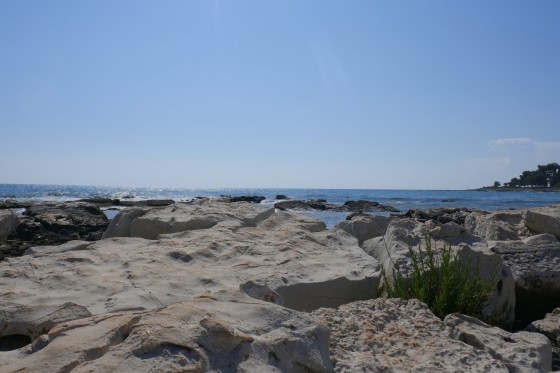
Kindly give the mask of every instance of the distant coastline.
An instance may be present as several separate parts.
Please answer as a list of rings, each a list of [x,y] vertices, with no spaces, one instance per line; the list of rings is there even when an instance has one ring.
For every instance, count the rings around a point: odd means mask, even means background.
[[[470,190],[471,191],[481,191],[485,192],[487,191],[508,192],[560,192],[560,188],[541,188],[519,187],[498,187],[489,186]]]

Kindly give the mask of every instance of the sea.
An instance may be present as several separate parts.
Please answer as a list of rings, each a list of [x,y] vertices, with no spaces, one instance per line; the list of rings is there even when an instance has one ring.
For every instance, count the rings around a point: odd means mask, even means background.
[[[173,188],[94,186],[49,185],[24,184],[0,184],[0,201],[8,199],[23,201],[69,201],[97,197],[128,200],[171,199],[179,202],[188,201],[196,197],[206,197],[215,198],[223,196],[263,196],[267,198],[260,204],[271,208],[277,200],[277,196],[283,195],[291,199],[323,199],[330,203],[341,204],[349,200],[367,200],[394,207],[403,213],[411,209],[422,209],[442,207],[452,208],[459,207],[473,208],[490,211],[501,209],[540,207],[549,205],[560,204],[560,192],[514,191],[437,190],[352,189],[335,189],[237,188],[204,189],[196,188]],[[347,213],[316,211],[308,211],[303,214],[321,219],[330,227],[347,217]],[[107,217],[112,218],[117,212],[113,211],[106,211]],[[378,213],[384,215],[389,213]]]

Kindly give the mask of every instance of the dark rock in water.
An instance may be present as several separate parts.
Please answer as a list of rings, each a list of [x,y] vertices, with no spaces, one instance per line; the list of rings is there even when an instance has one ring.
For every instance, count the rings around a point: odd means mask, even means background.
[[[9,200],[0,201],[0,210],[5,209],[15,209],[26,208],[34,204],[31,202],[23,202],[7,199]]]
[[[285,195],[281,194],[277,194],[279,195],[276,195],[275,199],[278,200],[285,200],[289,199],[289,197]]]
[[[317,210],[322,211],[329,210],[333,210],[341,206],[331,204],[327,204],[325,200],[309,200],[305,201],[297,200],[289,200],[275,203],[274,207],[280,210]]]
[[[171,199],[157,199],[155,200],[151,200],[129,201],[120,201],[120,206],[124,206],[131,207],[137,206],[144,207],[142,206],[161,207],[171,205],[175,203],[175,201]]]
[[[229,197],[229,201],[232,202],[241,202],[260,203],[267,198],[263,196],[239,196],[237,197]]]
[[[0,260],[8,256],[19,256],[28,248],[32,246],[58,245],[73,240],[81,240],[92,241],[100,239],[108,225],[109,221],[105,214],[94,204],[82,202],[36,204],[28,208],[19,219],[20,223],[15,230],[6,238],[6,243],[0,250]]]
[[[426,210],[414,209],[409,210],[401,217],[414,218],[420,220],[434,220],[439,222],[443,224],[451,222],[454,222],[463,226],[465,221],[466,216],[473,212],[488,213],[481,210],[476,209],[464,208],[435,208],[433,209],[424,209]]]
[[[444,203],[451,202],[455,202],[455,199],[442,199],[441,202],[446,202]]]
[[[114,199],[99,197],[95,197],[91,198],[88,198],[79,200],[78,202],[85,202],[94,204],[98,206],[104,206],[102,207],[111,206],[116,206],[120,204],[120,200],[118,199]]]
[[[342,206],[329,203],[323,199],[318,199],[316,200],[306,200],[308,201],[295,200],[283,201],[275,203],[274,207],[281,210],[315,210],[322,211],[345,212],[399,212],[394,207],[380,204],[377,202],[359,200],[361,201],[348,201]]]
[[[111,206],[124,206],[128,207],[141,206],[151,206],[155,207],[162,206],[167,206],[175,203],[175,201],[170,199],[163,199],[131,201],[124,201],[117,199],[103,198],[99,198],[96,197],[92,198],[82,199],[77,202],[85,202],[94,204],[98,206],[106,207]]]
[[[355,201],[351,200],[344,203],[344,207],[348,208],[348,211],[358,212],[363,211],[378,211],[395,212],[399,212],[399,210],[391,206],[385,205],[381,205],[380,203],[373,201],[359,200]]]

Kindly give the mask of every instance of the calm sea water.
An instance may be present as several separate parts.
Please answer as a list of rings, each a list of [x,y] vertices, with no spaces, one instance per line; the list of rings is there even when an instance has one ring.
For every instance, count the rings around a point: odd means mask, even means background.
[[[422,209],[438,207],[465,207],[489,210],[536,207],[554,204],[560,204],[560,193],[550,192],[493,192],[445,190],[371,190],[349,189],[234,189],[230,188],[214,189],[165,188],[76,186],[9,184],[0,184],[0,200],[7,199],[46,201],[63,201],[94,197],[101,197],[138,200],[147,199],[172,199],[178,201],[186,201],[198,196],[208,197],[252,195],[264,196],[268,198],[262,204],[272,206],[275,201],[276,196],[282,194],[294,199],[324,199],[331,203],[341,204],[349,200],[369,200],[392,206],[404,212],[414,208]],[[346,217],[346,213],[309,212],[308,215],[317,217],[325,221],[330,226]]]

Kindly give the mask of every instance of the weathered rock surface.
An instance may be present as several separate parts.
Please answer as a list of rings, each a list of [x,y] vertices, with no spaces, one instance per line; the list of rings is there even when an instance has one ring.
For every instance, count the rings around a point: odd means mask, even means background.
[[[178,203],[174,205],[161,208],[136,208],[132,210],[127,210],[115,217],[104,234],[102,238],[119,237],[141,237],[149,239],[157,239],[160,234],[176,233],[184,231],[210,228],[221,222],[227,221],[239,223],[246,226],[255,226],[269,217],[274,213],[274,209],[267,209],[247,203],[227,203],[205,199],[184,203]]]
[[[298,211],[314,210],[340,212],[358,212],[362,211],[367,212],[396,212],[400,211],[391,206],[379,204],[378,202],[361,200],[357,201],[348,201],[341,205],[332,204],[322,199],[316,200],[308,200],[304,201],[300,200],[291,200],[276,202],[273,206],[280,210],[293,210]]]
[[[474,212],[465,218],[465,227],[472,233],[488,240],[504,241],[505,240],[519,240],[527,238],[531,236],[545,233],[553,235],[560,239],[560,206],[551,206],[540,208],[509,210],[499,210],[491,213],[479,212]]]
[[[548,312],[560,306],[560,243],[548,235],[543,236],[533,236],[523,241],[499,241],[490,243],[491,250],[499,254],[503,259],[505,264],[511,269],[516,289],[516,311],[517,325],[523,327],[531,321],[542,318]]]
[[[476,212],[472,213],[466,217],[464,225],[468,231],[487,240],[518,240],[531,235],[530,231],[528,230],[523,221],[523,216],[524,210],[500,210],[490,213]]]
[[[560,206],[552,206],[548,207],[531,209],[524,212],[523,217],[525,225],[530,229],[538,233],[546,233],[551,234],[560,239]]]
[[[316,320],[323,323],[331,330],[330,347],[331,356],[334,361],[334,367],[337,372],[490,372],[509,372],[505,365],[487,352],[472,347],[462,342],[449,338],[447,329],[443,322],[432,313],[426,305],[416,300],[386,299],[380,298],[375,300],[361,301],[341,306],[337,309],[318,309],[311,314]]]
[[[31,345],[9,352],[0,352],[0,371],[51,372],[169,372],[329,372],[333,370],[328,353],[328,330],[304,314],[250,298],[239,292],[235,293],[219,293],[165,306],[155,310],[105,314],[62,323],[54,327],[36,341],[41,342],[34,351]]]
[[[556,343],[560,343],[560,308],[557,308],[550,313],[547,313],[544,319],[531,322],[527,327],[526,330],[541,333],[547,336],[551,341],[555,341]]]
[[[446,317],[444,322],[450,329],[450,336],[454,339],[464,342],[480,350],[487,352],[495,358],[505,364],[510,372],[547,372],[551,370],[552,366],[552,356],[551,345],[548,339],[542,334],[523,331],[515,333],[510,333],[496,327],[492,327],[475,318],[459,314],[451,314]]]
[[[56,245],[72,240],[84,240],[91,241],[100,239],[108,225],[109,221],[103,212],[95,205],[83,202],[68,202],[64,203],[46,203],[31,205],[19,218],[20,223],[17,227],[7,238],[7,247],[0,252],[0,260],[7,256],[19,256],[30,246],[41,245]]]
[[[467,232],[465,228],[453,222],[440,224],[432,220],[423,223],[413,219],[395,219],[390,223],[384,236],[366,240],[362,246],[365,251],[381,262],[385,273],[392,274],[397,266],[405,279],[412,274],[412,265],[409,248],[418,253],[421,248],[425,250],[424,237],[429,237],[433,248],[437,251],[450,244],[452,249],[465,264],[469,260],[472,269],[478,264],[478,273],[481,278],[490,280],[494,274],[494,283],[492,295],[483,309],[482,317],[493,317],[500,315],[501,322],[506,325],[514,321],[515,294],[514,281],[509,268],[505,266],[500,255],[490,250],[486,241]]]
[[[0,303],[0,336],[6,341],[10,339],[9,337],[19,335],[27,337],[32,341],[45,334],[56,325],[68,321],[89,317],[92,314],[84,307],[70,302],[58,305],[35,305],[31,306],[7,302]]]
[[[548,337],[552,344],[552,371],[560,371],[560,308],[557,308],[551,312],[546,314],[545,318],[541,320],[536,320],[530,323],[526,328],[527,331],[540,333]]]
[[[215,292],[226,289],[241,289],[252,296],[299,310],[311,310],[319,307],[336,306],[356,300],[373,298],[379,283],[379,263],[361,250],[355,238],[340,230],[326,231],[323,221],[266,209],[247,203],[234,204],[214,202],[203,202],[198,205],[177,206],[147,210],[143,224],[150,237],[159,234],[160,240],[126,237],[105,239],[88,244],[81,241],[67,243],[64,247],[38,248],[29,251],[30,255],[7,259],[0,267],[0,301],[11,301],[30,305],[75,302],[86,307],[94,314],[135,309],[149,309],[191,298],[196,295]],[[206,229],[189,230],[167,235],[160,234],[165,223],[181,222],[185,228],[211,226],[200,222],[210,221],[216,225]]]
[[[394,219],[394,217],[390,217],[367,215],[358,215],[349,220],[342,221],[334,226],[349,233],[353,236],[357,238],[360,246],[367,240],[372,238],[379,237],[384,235],[390,222]]]

